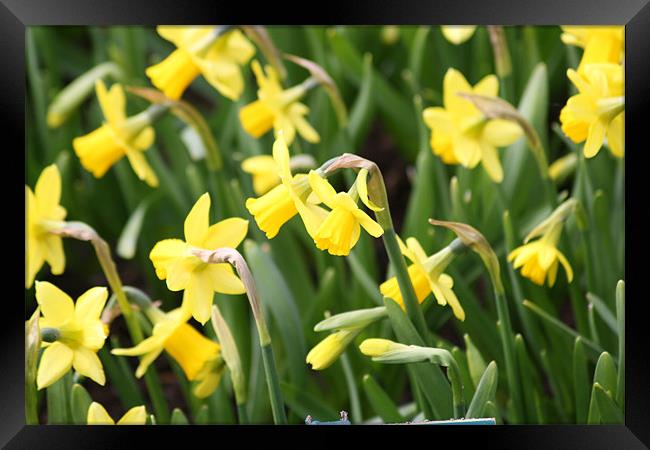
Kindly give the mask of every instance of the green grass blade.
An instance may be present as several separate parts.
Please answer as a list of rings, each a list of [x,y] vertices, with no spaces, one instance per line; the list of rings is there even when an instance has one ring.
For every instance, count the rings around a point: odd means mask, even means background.
[[[398,408],[388,395],[372,376],[366,373],[363,378],[363,385],[364,391],[368,400],[376,414],[382,419],[384,423],[398,423],[404,420],[403,416],[399,412]]]
[[[481,378],[478,384],[476,391],[468,408],[465,418],[480,418],[484,416],[487,402],[494,401],[498,380],[498,372],[496,363],[492,360],[488,365]]]
[[[88,410],[93,400],[83,386],[79,384],[74,384],[71,390],[71,410],[72,422],[76,425],[86,425],[87,421]]]

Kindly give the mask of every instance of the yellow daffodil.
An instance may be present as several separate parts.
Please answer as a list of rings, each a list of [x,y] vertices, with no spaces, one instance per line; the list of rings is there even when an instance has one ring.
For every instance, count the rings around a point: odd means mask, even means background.
[[[462,321],[465,319],[465,313],[458,299],[453,290],[453,278],[443,272],[454,256],[453,250],[448,246],[432,256],[427,256],[418,241],[414,238],[407,238],[406,245],[398,238],[402,253],[413,263],[408,267],[408,273],[419,303],[423,302],[432,291],[438,304],[443,306],[449,304],[456,318]],[[383,295],[397,301],[404,310],[405,307],[400,289],[396,277],[392,277],[380,285],[380,291]]]
[[[259,138],[272,128],[275,130],[275,137],[278,138],[278,132],[282,130],[287,144],[289,145],[293,142],[296,131],[308,142],[315,143],[320,141],[320,136],[316,131],[307,121],[304,116],[308,114],[309,108],[299,101],[310,88],[312,80],[308,80],[304,83],[285,90],[281,86],[277,73],[273,67],[266,66],[266,76],[259,63],[256,59],[251,65],[256,77],[259,88],[257,100],[243,107],[240,111],[240,120],[245,131],[255,138]]]
[[[160,280],[166,280],[167,286],[171,291],[184,290],[183,307],[191,313],[197,321],[204,324],[210,319],[213,296],[215,292],[234,295],[245,293],[245,288],[229,264],[206,264],[193,254],[194,249],[214,250],[225,247],[236,248],[245,238],[248,228],[248,221],[240,218],[229,218],[209,226],[210,195],[206,193],[199,198],[186,218],[184,225],[185,241],[178,239],[166,239],[157,243],[149,254]]]
[[[359,347],[360,350],[364,355],[374,357],[381,356],[387,353],[408,348],[408,346],[403,344],[399,343],[386,339],[374,338],[370,338],[363,341]]]
[[[26,288],[30,288],[34,281],[36,275],[47,260],[53,274],[58,275],[63,273],[65,265],[65,256],[61,237],[50,232],[62,224],[67,212],[59,203],[61,194],[61,181],[60,174],[56,165],[50,165],[43,170],[36,184],[34,193],[29,187],[25,185],[26,203],[26,279],[25,284]]]
[[[382,227],[357,206],[357,202],[350,193],[344,192],[337,193],[331,185],[315,171],[311,171],[308,177],[310,185],[318,198],[331,209],[313,236],[316,246],[321,250],[326,250],[333,255],[347,255],[357,242],[360,236],[360,230],[362,226],[371,236],[378,238],[384,233]],[[367,191],[364,196],[367,200]]]
[[[271,155],[260,155],[248,158],[243,161],[241,166],[243,171],[249,173],[253,176],[253,189],[257,195],[263,195],[271,189],[279,184],[281,180],[278,174],[278,167]]]
[[[107,334],[100,317],[109,293],[105,287],[93,287],[79,297],[75,305],[69,296],[51,283],[36,281],[36,298],[43,314],[39,322],[45,349],[42,355],[37,375],[37,389],[46,388],[64,376],[71,368],[101,385],[105,385],[105,376],[102,364],[96,353],[104,344]]]
[[[273,158],[277,168],[277,173],[282,183],[257,199],[252,198],[246,199],[246,208],[254,217],[258,226],[266,235],[270,239],[276,236],[282,226],[297,214],[299,214],[309,234],[313,237],[316,231],[327,214],[327,211],[317,205],[307,201],[312,191],[306,174],[291,175],[290,160],[288,148],[281,131],[273,146]]]
[[[353,328],[336,331],[332,333],[316,345],[308,354],[306,358],[306,362],[311,365],[312,370],[322,370],[327,368],[332,365],[350,343],[360,332],[364,328]]]
[[[239,30],[232,30],[224,33],[221,27],[209,26],[158,26],[157,31],[163,38],[172,42],[177,48],[163,61],[146,69],[146,74],[154,85],[168,97],[175,100],[179,99],[195,78],[202,74],[207,81],[224,96],[232,100],[237,100],[243,91],[244,81],[241,71],[241,66],[246,65],[255,53],[254,47]]]
[[[561,221],[557,221],[546,228],[539,240],[537,240],[523,245],[513,250],[508,256],[508,260],[513,262],[513,267],[517,269],[522,266],[521,274],[539,286],[543,285],[546,279],[549,287],[553,286],[556,280],[559,263],[561,263],[566,272],[568,281],[571,282],[573,278],[573,271],[567,259],[557,248],[557,244],[561,235],[563,225]]]
[[[615,64],[591,64],[584,67],[584,72],[577,72],[571,69],[567,70],[567,75],[578,90],[578,94],[570,97],[560,114],[560,121],[564,132],[573,142],[578,143],[585,141],[584,150],[585,157],[590,158],[597,155],[606,137],[609,148],[614,156],[621,158],[624,156],[624,110],[625,104],[624,93],[623,70],[622,66]]]
[[[161,313],[155,322],[152,335],[141,342],[134,347],[126,349],[115,349],[111,352],[116,355],[129,356],[135,356],[144,355],[136,371],[136,377],[139,378],[143,376],[148,368],[160,354],[164,350],[181,366],[188,380],[196,382],[194,392],[197,397],[202,398],[209,396],[218,386],[225,366],[221,354],[221,348],[219,344],[207,338],[186,322],[188,318],[186,312],[182,307],[165,314]]]
[[[87,425],[116,425],[115,421],[110,416],[103,406],[96,402],[92,402],[87,413]],[[147,418],[145,406],[137,406],[128,410],[117,423],[117,425],[145,425]]]
[[[458,45],[465,42],[471,38],[475,31],[477,27],[475,26],[441,26],[441,30],[443,35],[445,39],[453,44]]]
[[[500,119],[488,119],[468,100],[457,95],[461,93],[471,93],[493,97],[497,96],[499,86],[497,77],[493,75],[486,76],[472,88],[461,73],[451,67],[446,73],[443,82],[443,99],[444,107],[429,107],[424,110],[423,117],[426,125],[432,130],[431,145],[433,152],[448,164],[459,164],[472,169],[480,162],[493,181],[501,182],[503,178],[503,170],[497,152],[497,147],[505,147],[516,141],[522,134],[521,128],[513,122]]]
[[[622,61],[624,52],[624,27],[620,26],[609,27],[593,26],[563,26],[561,38],[565,44],[578,46],[584,49],[584,50],[578,70],[580,73],[587,65],[595,63],[612,63],[617,64]]]
[[[97,178],[101,178],[113,165],[126,155],[137,177],[153,187],[159,186],[157,176],[146,160],[144,153],[153,143],[155,138],[154,130],[151,126],[151,118],[148,112],[144,111],[132,117],[126,117],[126,103],[124,90],[120,84],[114,84],[108,92],[102,80],[96,80],[96,93],[106,122],[97,129],[84,136],[75,138],[73,142],[74,151],[80,159],[82,166]]]

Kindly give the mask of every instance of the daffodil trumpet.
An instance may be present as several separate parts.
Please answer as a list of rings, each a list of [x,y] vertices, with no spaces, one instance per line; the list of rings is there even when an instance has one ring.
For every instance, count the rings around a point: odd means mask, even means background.
[[[367,170],[367,197],[376,207],[373,211],[377,220],[383,231],[382,238],[390,261],[397,278],[398,285],[403,297],[408,317],[414,324],[418,332],[426,343],[428,332],[422,311],[418,303],[414,288],[410,281],[406,264],[401,252],[391,217],[385,185],[380,169],[374,162],[353,154],[345,153],[339,157],[329,160],[320,168],[326,177],[343,168],[363,169]]]
[[[237,272],[245,288],[246,292],[256,325],[258,333],[266,376],[273,416],[275,424],[286,424],[287,420],[280,388],[278,374],[271,343],[271,339],[257,293],[255,282],[251,272],[243,256],[236,250],[232,248],[220,248],[213,250],[194,248],[191,253],[206,264],[220,264],[227,263],[232,265]]]

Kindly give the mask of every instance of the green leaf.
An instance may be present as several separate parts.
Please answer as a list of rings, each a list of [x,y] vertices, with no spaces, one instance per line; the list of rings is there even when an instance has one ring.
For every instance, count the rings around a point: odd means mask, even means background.
[[[189,423],[188,419],[187,418],[183,412],[178,408],[174,408],[171,415],[170,424],[173,425],[188,425]]]
[[[489,401],[494,401],[498,380],[498,372],[496,362],[492,361],[488,365],[481,378],[478,384],[476,391],[468,408],[465,418],[479,418],[484,417],[486,406]]]
[[[522,382],[523,397],[527,422],[530,423],[538,423],[534,401],[537,383],[535,373],[531,364],[523,337],[519,334],[517,334],[514,339],[515,347],[515,353],[517,360],[517,364]]]
[[[122,232],[118,241],[116,252],[121,258],[128,259],[132,259],[135,255],[137,243],[140,233],[146,212],[151,202],[152,197],[150,196],[144,199],[133,212],[127,222]]]
[[[468,334],[464,334],[464,339],[466,347],[466,353],[468,368],[475,387],[477,386],[486,369],[486,365],[480,352],[472,342]]]
[[[587,300],[594,306],[596,311],[599,315],[603,321],[612,331],[617,332],[617,322],[616,318],[601,298],[589,292],[586,295]]]
[[[209,423],[209,410],[208,405],[204,404],[199,408],[194,420],[195,424],[200,425],[205,425]]]
[[[625,283],[623,280],[619,280],[616,287],[616,302],[617,324],[618,348],[618,374],[616,394],[616,400],[624,409],[625,405]]]
[[[70,424],[71,422],[69,399],[70,399],[70,386],[72,378],[72,372],[70,371],[56,382],[46,388],[47,404],[48,424]]]
[[[607,391],[605,391],[601,385],[597,383],[594,383],[594,388],[593,392],[595,396],[600,416],[600,422],[604,424],[621,424],[624,420],[623,413],[620,408],[612,398]]]
[[[438,419],[447,419],[452,417],[452,394],[451,387],[449,383],[438,366],[427,363],[414,363],[406,365],[412,372],[414,377],[427,400],[433,412]],[[399,342],[425,347],[426,345],[417,333],[412,323],[400,307],[394,300],[385,297],[384,301],[391,324]]]
[[[589,405],[590,389],[590,383],[588,375],[588,371],[587,360],[584,351],[582,340],[579,336],[575,341],[573,355],[573,376],[576,407],[576,424],[586,423]]]
[[[281,335],[287,363],[289,376],[294,384],[301,386],[306,382],[306,375],[304,358],[307,353],[305,340],[299,311],[294,298],[282,274],[267,251],[264,251],[260,245],[250,240],[246,240],[244,244],[244,251],[254,277],[261,303],[264,310],[273,317],[277,329]]]
[[[351,109],[348,128],[354,149],[360,144],[362,138],[369,128],[375,107],[375,97],[372,95],[373,91],[373,76],[372,56],[369,52],[363,55],[363,65],[359,92]]]
[[[592,390],[587,422],[590,424],[596,424],[600,423],[601,417],[599,406],[595,393],[596,389],[595,385],[598,385],[610,395],[615,395],[616,390],[617,376],[616,369],[612,358],[610,354],[604,351],[600,356],[597,362],[594,374],[594,386]]]
[[[376,414],[380,416],[384,423],[401,423],[404,419],[403,417],[399,412],[397,407],[387,394],[371,375],[367,374],[363,378],[363,387],[367,398]]]
[[[87,425],[87,420],[88,410],[92,402],[92,399],[86,390],[82,385],[75,383],[71,390],[71,410],[73,422],[76,425]]]
[[[41,345],[41,336],[39,324],[40,316],[40,307],[37,307],[31,317],[25,324],[25,401],[26,423],[35,425],[38,424],[38,395],[36,382],[37,372],[37,368]]]

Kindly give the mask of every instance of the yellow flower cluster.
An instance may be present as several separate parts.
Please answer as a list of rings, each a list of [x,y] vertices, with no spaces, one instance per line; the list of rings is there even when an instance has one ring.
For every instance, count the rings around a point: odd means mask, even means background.
[[[562,41],[567,44],[579,46],[584,49],[578,70],[568,69],[567,76],[579,92],[569,98],[560,115],[560,120],[564,133],[575,143],[584,143],[584,155],[588,158],[596,156],[605,141],[613,155],[619,158],[624,157],[624,109],[625,105],[624,92],[623,68],[624,48],[624,27],[563,27]]]

